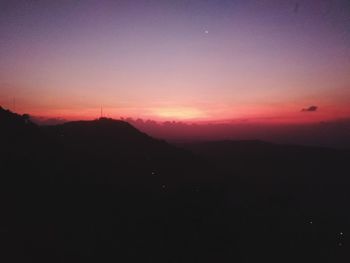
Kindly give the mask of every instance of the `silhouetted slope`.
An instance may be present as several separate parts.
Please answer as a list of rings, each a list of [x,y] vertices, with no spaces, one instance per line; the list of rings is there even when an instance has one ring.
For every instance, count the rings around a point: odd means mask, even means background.
[[[4,147],[0,150],[1,183],[5,188],[0,197],[1,218],[0,223],[1,261],[7,262],[218,262],[344,262],[348,258],[347,235],[350,230],[350,214],[348,209],[349,191],[349,152],[309,147],[277,145],[256,141],[241,142],[225,141],[181,145],[185,150],[173,146],[142,133],[126,122],[102,118],[98,120],[70,122],[60,125],[43,127],[34,125],[25,117],[0,109],[0,133]],[[10,258],[1,260],[6,255]]]
[[[150,175],[162,177],[164,183],[196,182],[201,181],[203,182],[208,179],[205,172],[209,165],[200,163],[200,159],[196,157],[188,151],[170,145],[164,141],[155,139],[137,130],[127,122],[104,118],[98,120],[69,122],[61,125],[43,127],[46,133],[53,138],[58,146],[59,151],[68,166],[74,169],[84,170],[84,173],[79,172],[75,172],[81,179],[106,181],[110,183],[115,182],[121,183],[121,179],[128,181],[132,180],[137,184],[149,179]],[[213,176],[210,180],[216,179]]]
[[[227,170],[238,173],[246,177],[250,175],[254,177],[260,175],[260,171],[264,171],[264,178],[268,177],[270,173],[275,176],[277,172],[283,178],[287,173],[298,177],[301,172],[304,176],[318,175],[320,180],[325,173],[324,168],[327,167],[334,172],[338,171],[338,174],[342,174],[350,154],[350,150],[344,150],[318,147],[314,147],[294,145],[282,145],[269,143],[261,141],[228,141],[219,141],[205,142],[181,144],[182,147],[213,161],[219,166]],[[310,169],[310,173],[306,172]],[[326,176],[328,180],[330,176]],[[317,174],[318,170],[321,173]]]
[[[182,149],[174,147],[163,141],[152,138],[136,129],[127,122],[104,118],[90,121],[78,121],[65,123],[61,125],[41,127],[34,124],[26,117],[1,109],[0,113],[2,146],[1,153],[8,166],[13,167],[13,171],[19,174],[16,169],[23,169],[14,163],[19,162],[29,165],[35,156],[36,174],[45,175],[47,179],[52,180],[75,182],[111,182],[141,181],[148,180],[149,175],[157,176],[163,174],[163,183],[173,182],[205,180],[206,176],[200,172],[205,170],[194,155]]]
[[[163,151],[167,153],[172,152],[177,152],[177,149],[162,141],[154,139],[143,133],[142,133],[126,122],[109,119],[98,119],[100,120],[69,122],[61,125],[46,127],[47,131],[53,136],[60,139],[58,140],[71,151],[77,151],[81,154],[90,154],[96,157],[107,158],[112,158],[116,161],[124,156],[134,155],[134,157],[141,158],[140,161],[146,158],[151,154],[154,154],[158,151]]]
[[[110,141],[111,144],[116,143],[128,144],[129,143],[135,144],[140,143],[150,142],[154,139],[139,131],[128,123],[127,122],[104,118],[99,119],[91,121],[80,121],[68,122],[54,127],[50,127],[53,129],[56,128],[57,132],[64,136],[66,140],[78,140],[88,142],[92,140],[98,144],[104,141]]]
[[[3,173],[0,178],[0,182],[15,182],[21,184],[27,184],[28,181],[33,182],[41,181],[42,170],[46,163],[50,168],[50,164],[54,159],[54,150],[51,143],[46,135],[40,127],[30,121],[28,115],[19,115],[0,108],[0,162]]]
[[[29,121],[28,116],[24,115],[19,115],[11,112],[0,107],[0,135],[1,145],[3,150],[8,148],[11,144],[11,148],[14,149],[23,145],[31,144],[33,140],[37,140],[38,130],[38,126]]]
[[[223,170],[227,175],[227,180],[235,179],[248,183],[254,184],[258,192],[260,189],[269,190],[273,185],[282,192],[286,190],[284,187],[310,187],[317,185],[322,188],[329,189],[331,184],[339,184],[339,190],[345,191],[346,186],[350,184],[350,169],[348,162],[350,159],[350,151],[344,150],[315,147],[292,145],[281,145],[257,141],[218,141],[214,142],[207,142],[182,144],[183,147],[215,163],[217,168]],[[320,189],[314,189],[314,193]]]
[[[337,218],[343,222],[349,218],[350,214],[345,208],[350,196],[349,192],[350,180],[350,168],[349,164],[350,154],[349,150],[344,150],[293,145],[281,145],[257,141],[216,141],[208,142],[181,144],[185,148],[190,150],[215,163],[217,168],[226,174],[226,183],[231,186],[231,195],[240,198],[250,199],[250,203],[267,208],[274,205],[283,206],[296,209],[298,214],[308,215],[316,215]]]
[[[249,238],[247,252],[254,251],[260,254],[261,258],[272,260],[293,261],[306,262],[310,260],[314,262],[340,262],[348,257],[344,235],[344,231],[350,231],[350,213],[347,208],[350,197],[350,168],[349,164],[350,154],[349,150],[339,150],[327,148],[272,144],[260,141],[216,141],[208,142],[182,144],[181,146],[198,154],[209,161],[213,161],[217,168],[226,173],[226,195],[225,202],[228,209],[235,206],[235,213],[226,215],[231,225],[240,225],[242,233]],[[246,260],[251,263],[259,259],[252,256],[247,256]],[[289,259],[285,258],[280,254],[292,255]],[[242,242],[247,242],[243,237]]]
[[[8,138],[12,142],[17,140],[15,134],[22,133],[32,145],[29,156],[21,153],[27,149],[29,144],[19,144],[20,148],[13,151],[11,142],[2,152],[0,161],[2,169],[1,178],[2,184],[6,186],[0,206],[4,215],[0,221],[4,254],[11,256],[7,262],[21,262],[25,261],[44,262],[108,262],[111,257],[113,261],[134,262],[146,261],[153,262],[164,262],[164,258],[172,254],[176,258],[181,258],[194,253],[183,244],[192,244],[193,234],[198,232],[197,225],[202,215],[212,213],[218,201],[216,184],[208,185],[208,179],[216,177],[208,165],[203,163],[191,153],[150,137],[140,132],[125,122],[107,119],[67,123],[62,125],[47,127],[34,126],[31,137],[26,135],[26,125],[13,125],[18,120],[22,124],[22,118],[9,112],[4,112],[10,120]]]

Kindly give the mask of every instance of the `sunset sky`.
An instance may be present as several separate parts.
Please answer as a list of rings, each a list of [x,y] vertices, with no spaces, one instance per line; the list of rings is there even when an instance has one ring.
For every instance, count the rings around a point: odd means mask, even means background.
[[[36,116],[72,119],[99,117],[101,105],[105,116],[116,118],[127,117],[159,120],[204,121],[214,121],[242,119],[254,121],[299,122],[308,122],[346,118],[350,117],[350,4],[348,0],[296,1],[239,0],[235,1],[151,1],[19,1],[0,1],[0,106]],[[311,106],[317,106],[316,110],[306,110]]]

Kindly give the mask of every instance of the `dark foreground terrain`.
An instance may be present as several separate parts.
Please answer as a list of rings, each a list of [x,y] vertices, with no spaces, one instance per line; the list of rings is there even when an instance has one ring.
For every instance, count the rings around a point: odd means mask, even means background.
[[[36,126],[25,116],[21,116],[0,108],[0,181],[1,185],[0,250],[1,262],[343,262],[350,261],[349,237],[350,233],[350,151],[308,147],[275,145],[258,141],[235,142],[230,141],[184,144],[175,146],[152,138],[125,122],[102,118],[98,120],[73,122],[55,126]]]

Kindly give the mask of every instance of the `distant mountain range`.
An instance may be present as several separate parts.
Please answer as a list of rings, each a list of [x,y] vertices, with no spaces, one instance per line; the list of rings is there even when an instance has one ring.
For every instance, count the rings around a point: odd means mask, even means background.
[[[258,141],[234,141],[190,142],[174,145],[151,137],[126,122],[105,118],[89,121],[77,121],[49,126],[39,126],[31,122],[28,115],[19,115],[0,108],[0,183],[5,188],[1,193],[0,241],[3,245],[1,256],[11,258],[2,262],[205,262],[343,262],[349,258],[346,233],[350,231],[350,214],[348,209],[350,178],[349,151],[325,148],[274,144]]]

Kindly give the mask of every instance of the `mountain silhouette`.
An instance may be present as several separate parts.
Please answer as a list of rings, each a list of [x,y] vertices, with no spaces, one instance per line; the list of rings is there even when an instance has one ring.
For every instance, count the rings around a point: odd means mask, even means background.
[[[0,149],[1,185],[6,187],[1,193],[0,241],[2,245],[2,257],[9,257],[4,262],[214,262],[342,262],[348,255],[346,234],[350,229],[350,215],[347,208],[349,197],[349,151],[290,145],[280,145],[259,141],[218,141],[172,145],[141,132],[127,122],[104,118],[88,121],[75,121],[53,126],[39,126],[31,122],[28,115],[19,115],[0,108]]]
[[[12,112],[4,109],[0,105],[0,122],[1,126],[0,131],[0,137],[1,143],[3,150],[7,149],[8,151],[10,144],[12,149],[26,145],[32,143],[33,141],[37,142],[39,134],[40,135],[38,126],[31,122],[28,115],[19,115]],[[22,147],[22,151],[25,147]]]

